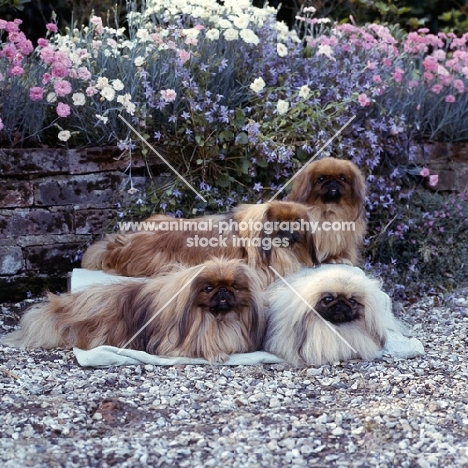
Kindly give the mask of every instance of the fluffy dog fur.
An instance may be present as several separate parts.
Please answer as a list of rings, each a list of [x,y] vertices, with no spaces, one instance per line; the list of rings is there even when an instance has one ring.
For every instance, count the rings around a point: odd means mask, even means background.
[[[130,281],[108,285],[94,286],[85,291],[57,296],[50,293],[48,302],[27,311],[20,323],[21,329],[6,336],[0,342],[13,347],[30,348],[77,347],[83,349],[89,349],[102,345],[122,347],[136,334],[138,335],[127,345],[131,349],[141,350],[152,354],[170,356],[200,357],[215,362],[225,361],[231,353],[255,351],[261,347],[266,322],[264,296],[258,276],[255,271],[239,260],[214,259],[206,262],[203,269],[179,295],[166,305],[202,267],[180,268],[167,275],[144,281]]]
[[[321,225],[325,222],[355,222],[355,230],[319,230],[315,232],[315,240],[319,261],[325,263],[347,263],[355,266],[359,263],[360,255],[366,231],[365,208],[365,183],[363,175],[355,164],[349,161],[328,157],[310,163],[294,180],[291,192],[287,198],[290,201],[306,204],[312,219]]]
[[[313,235],[310,230],[303,229],[292,232],[279,228],[272,232],[268,230],[255,228],[256,221],[262,224],[280,222],[290,223],[303,221],[309,223],[308,210],[301,204],[277,201],[269,203],[253,205],[246,204],[237,206],[233,212],[225,216],[217,216],[187,220],[171,220],[181,226],[183,222],[192,221],[201,222],[211,220],[215,223],[222,221],[226,222],[233,221],[243,228],[221,232],[215,228],[210,231],[204,230],[184,230],[141,232],[111,235],[93,245],[85,252],[82,262],[83,268],[103,270],[110,273],[135,277],[147,277],[159,274],[169,264],[176,262],[191,266],[203,263],[207,257],[211,255],[242,259],[250,266],[256,269],[261,276],[265,286],[275,279],[275,274],[267,267],[272,266],[283,276],[299,270],[303,266],[312,266],[318,264]],[[196,236],[213,239],[217,245],[213,247],[188,247],[188,240]],[[158,223],[169,222],[167,216],[157,216],[146,220]],[[276,239],[277,243],[283,242],[288,245],[264,247]],[[221,238],[225,241],[226,246],[218,242]],[[243,221],[248,226],[244,229],[242,225]]]
[[[378,281],[367,277],[360,269],[342,264],[324,265],[315,269],[305,268],[286,279],[293,289],[315,309],[313,310],[287,286],[281,281],[274,283],[266,290],[270,302],[267,331],[265,341],[265,350],[277,355],[289,363],[296,366],[320,365],[355,358],[370,360],[379,357],[385,344],[388,330],[400,330],[400,323],[392,316],[390,298],[380,290]]]

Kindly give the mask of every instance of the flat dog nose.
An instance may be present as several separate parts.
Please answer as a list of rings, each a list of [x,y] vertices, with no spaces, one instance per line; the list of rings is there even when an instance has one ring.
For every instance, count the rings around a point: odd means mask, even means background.
[[[219,290],[219,292],[227,293],[225,292],[227,292],[227,288],[223,287],[222,286]]]

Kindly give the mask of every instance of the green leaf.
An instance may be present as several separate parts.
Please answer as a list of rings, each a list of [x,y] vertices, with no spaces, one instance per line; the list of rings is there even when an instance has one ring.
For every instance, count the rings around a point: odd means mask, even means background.
[[[242,132],[237,135],[236,142],[240,145],[247,145],[249,141],[248,138],[247,134],[244,132]]]
[[[216,185],[222,188],[226,188],[230,186],[232,179],[233,181],[232,177],[228,176],[223,174],[224,175],[222,175],[216,179]]]

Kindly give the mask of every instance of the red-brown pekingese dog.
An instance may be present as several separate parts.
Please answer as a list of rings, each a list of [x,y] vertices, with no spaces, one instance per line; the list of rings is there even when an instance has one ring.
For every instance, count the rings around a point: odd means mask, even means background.
[[[108,345],[145,351],[152,354],[175,357],[179,356],[203,358],[213,362],[224,362],[230,354],[255,351],[261,347],[266,325],[264,296],[261,283],[256,272],[240,260],[212,259],[200,266],[188,268],[179,266],[177,271],[148,280],[123,282],[110,285],[99,285],[80,292],[58,296],[49,293],[49,302],[30,309],[20,321],[21,329],[13,332],[2,339],[2,344],[15,347],[30,348],[77,347],[83,349],[89,349],[102,345]]]
[[[145,222],[154,222],[154,231],[110,235],[90,247],[83,256],[82,267],[90,269],[101,269],[109,273],[134,277],[150,277],[167,270],[167,265],[177,262],[190,266],[202,264],[210,255],[242,259],[250,266],[256,269],[265,286],[276,279],[275,273],[269,268],[270,265],[283,276],[297,271],[303,266],[313,266],[318,264],[314,240],[306,207],[298,203],[274,201],[269,203],[253,205],[240,205],[225,216],[211,216],[192,219],[171,219],[163,215],[150,218]]]
[[[363,175],[355,164],[350,161],[327,157],[309,164],[294,180],[291,192],[287,198],[290,201],[306,204],[313,221],[318,222],[318,229],[313,233],[319,261],[325,263],[347,263],[353,265],[358,265],[360,258],[360,254],[366,232],[365,207],[365,183]]]

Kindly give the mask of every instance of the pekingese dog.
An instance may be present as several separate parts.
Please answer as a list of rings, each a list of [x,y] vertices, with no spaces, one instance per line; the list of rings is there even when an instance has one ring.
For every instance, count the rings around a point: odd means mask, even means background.
[[[152,222],[154,231],[119,234],[112,234],[88,248],[82,259],[82,268],[101,269],[109,273],[135,277],[148,277],[156,275],[167,269],[167,265],[177,262],[190,266],[201,264],[211,255],[242,259],[260,274],[265,286],[276,278],[269,266],[273,267],[283,276],[299,270],[303,266],[313,266],[318,264],[314,240],[306,207],[298,203],[274,201],[269,203],[252,205],[248,204],[239,205],[230,213],[224,216],[211,216],[192,219],[177,219],[160,216],[149,218],[146,223]]]
[[[328,157],[311,162],[295,179],[291,191],[286,200],[306,204],[313,220],[319,224],[314,237],[319,261],[325,263],[346,263],[352,265],[358,265],[360,258],[360,254],[366,232],[365,207],[365,181],[363,175],[355,164],[350,161],[342,160],[331,157]]]
[[[230,354],[255,351],[261,347],[266,324],[264,295],[261,283],[256,272],[240,260],[212,259],[200,266],[188,268],[179,266],[179,270],[149,280],[121,282],[110,285],[99,285],[80,292],[58,296],[49,293],[48,302],[29,310],[20,321],[21,328],[4,337],[0,342],[13,347],[30,348],[77,347],[83,349],[89,349],[102,345],[108,345],[145,351],[151,354],[175,357],[179,356],[203,358],[212,362],[224,362]]]
[[[401,330],[399,322],[392,315],[390,298],[382,291],[377,280],[369,278],[358,268],[343,264],[323,265],[316,269],[306,268],[285,279],[291,288],[279,280],[266,290],[270,303],[265,341],[265,350],[277,355],[292,365],[298,366],[321,365],[354,358],[369,360],[379,357],[386,341],[388,330]]]

